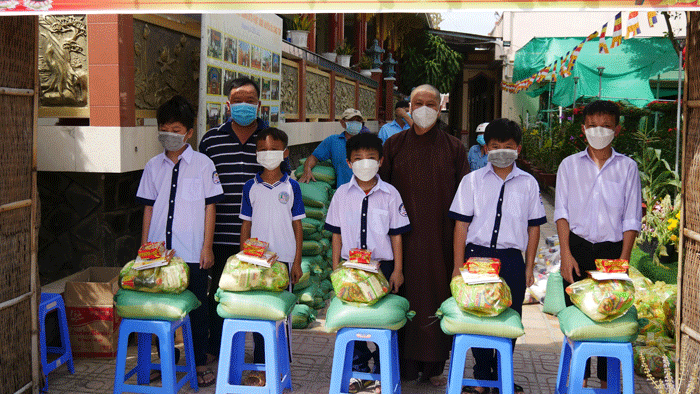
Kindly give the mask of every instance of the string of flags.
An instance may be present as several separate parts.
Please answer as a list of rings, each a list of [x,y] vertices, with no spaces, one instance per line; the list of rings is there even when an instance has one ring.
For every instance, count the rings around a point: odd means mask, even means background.
[[[556,82],[558,76],[564,78],[571,76],[577,59],[581,50],[586,42],[592,41],[598,38],[599,53],[604,54],[609,54],[611,50],[621,45],[623,37],[622,32],[622,12],[618,12],[615,17],[613,27],[612,40],[610,46],[607,45],[606,38],[608,23],[606,22],[601,29],[600,34],[596,31],[587,37],[572,50],[568,51],[566,54],[540,70],[528,78],[515,82],[510,82],[502,81],[501,85],[501,89],[510,93],[517,93],[528,88],[535,82],[540,83],[549,77],[552,82]],[[641,33],[638,10],[629,13],[626,32],[624,39],[630,39]],[[658,21],[656,11],[648,11],[647,16],[648,24],[651,29]]]

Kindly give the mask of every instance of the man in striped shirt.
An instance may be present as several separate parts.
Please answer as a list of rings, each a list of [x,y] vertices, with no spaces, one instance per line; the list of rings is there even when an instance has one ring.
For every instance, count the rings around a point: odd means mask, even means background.
[[[216,303],[212,300],[227,258],[239,252],[239,246],[241,223],[240,215],[243,185],[263,169],[256,159],[256,134],[268,125],[258,117],[260,106],[259,96],[260,92],[258,85],[251,78],[242,77],[227,82],[226,89],[229,94],[228,106],[231,116],[225,123],[208,131],[203,137],[199,145],[200,151],[209,157],[214,163],[226,197],[216,205],[216,218],[213,250],[215,263],[212,269],[212,288],[210,292],[210,316],[209,353],[215,356],[219,353],[223,320],[216,314]]]

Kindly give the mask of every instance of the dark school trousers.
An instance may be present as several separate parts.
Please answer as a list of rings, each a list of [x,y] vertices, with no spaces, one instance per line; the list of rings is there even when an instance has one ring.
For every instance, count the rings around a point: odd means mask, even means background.
[[[197,298],[201,303],[199,307],[190,312],[193,346],[195,357],[195,366],[201,366],[206,365],[208,348],[209,314],[209,300],[207,296],[207,292],[209,280],[209,273],[210,269],[201,269],[198,263],[188,263],[190,274],[190,281],[187,289],[194,293]]]
[[[218,303],[214,300],[214,296],[219,286],[219,282],[226,262],[229,257],[240,251],[240,245],[214,244],[213,249],[215,264],[210,270],[211,280],[209,287],[208,299],[209,313],[209,353],[218,357],[221,344],[221,338],[223,326],[223,320],[216,311]]]
[[[374,373],[380,373],[379,354],[379,348],[374,353],[370,350],[366,341],[355,341],[354,346],[353,363],[352,367],[353,371],[364,372],[368,372],[370,371],[368,363],[371,358],[374,357]],[[380,270],[387,280],[390,278],[394,268],[394,260],[380,262]]]
[[[595,259],[618,259],[622,251],[623,242],[610,242],[592,243],[577,235],[570,231],[569,236],[569,245],[572,255],[578,264],[581,275],[577,275],[575,271],[572,271],[574,281],[579,281],[588,277],[586,271],[596,270]],[[597,357],[597,377],[603,381],[607,381],[607,359],[603,357]],[[584,378],[588,379],[591,375],[590,368],[590,358],[587,362]],[[568,294],[564,291],[566,305],[569,306],[573,305]],[[564,290],[571,284],[564,279],[563,284]]]
[[[503,278],[510,289],[512,298],[512,303],[511,308],[517,312],[522,318],[522,306],[524,299],[526,288],[525,262],[523,256],[523,252],[517,249],[498,249],[480,246],[472,244],[467,244],[465,251],[465,260],[471,257],[486,257],[499,259],[501,263],[499,276]],[[473,374],[475,379],[491,380],[496,380],[498,367],[496,353],[495,349],[476,348],[472,348],[472,353],[475,360],[475,364],[473,368]],[[513,339],[513,348],[517,339]]]

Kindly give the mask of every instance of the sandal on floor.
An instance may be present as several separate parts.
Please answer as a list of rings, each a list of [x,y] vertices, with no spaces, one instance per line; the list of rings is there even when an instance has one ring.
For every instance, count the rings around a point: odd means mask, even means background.
[[[262,387],[266,385],[266,376],[264,371],[251,371],[245,379],[244,381],[244,385],[249,386],[255,386]]]
[[[150,373],[149,380],[150,378],[150,383],[156,382],[160,380],[161,378],[161,371],[159,370],[152,370]]]
[[[356,378],[351,378],[349,383],[349,387],[348,392],[352,394],[358,393],[363,387],[364,389],[362,381]]]
[[[520,386],[516,384],[514,384],[514,393],[517,394],[522,394],[524,393],[524,389]]]
[[[198,387],[203,388],[201,387],[206,387],[210,386],[215,383],[216,379],[212,370],[208,369],[204,371],[198,371],[197,373]],[[212,379],[208,381],[206,380],[206,376],[210,376],[208,375],[212,375]]]

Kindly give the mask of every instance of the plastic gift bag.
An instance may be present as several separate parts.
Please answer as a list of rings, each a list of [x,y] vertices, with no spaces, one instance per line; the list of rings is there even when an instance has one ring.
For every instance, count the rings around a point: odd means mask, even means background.
[[[588,278],[572,284],[565,289],[575,307],[576,306],[591,319],[598,322],[611,321],[623,315],[634,303],[634,286],[631,281],[619,280],[608,280],[598,281]]]
[[[221,289],[229,291],[245,291],[256,290],[281,291],[288,288],[289,280],[289,276],[287,266],[279,261],[275,261],[269,268],[247,263],[240,261],[235,255],[229,257],[223,270],[219,285]]]
[[[337,297],[345,302],[371,305],[377,302],[389,292],[389,284],[387,280],[381,272],[373,273],[358,269],[349,268],[341,266],[331,273],[331,281]]]
[[[139,270],[135,269],[136,260],[132,260],[125,265],[120,272],[119,277],[120,288],[143,292],[158,293],[180,294],[188,287],[189,281],[189,266],[179,257],[172,257],[170,261],[167,265],[154,268]]]
[[[457,276],[451,279],[450,287],[451,292],[456,301],[458,306],[464,311],[479,316],[496,316],[512,305],[512,297],[510,289],[503,279],[497,283],[474,284],[470,285],[466,284],[461,276]]]

